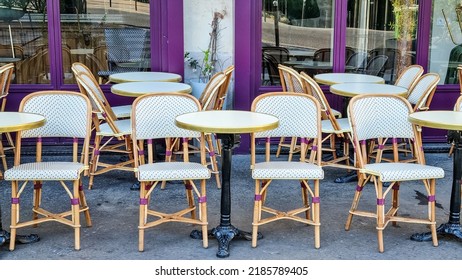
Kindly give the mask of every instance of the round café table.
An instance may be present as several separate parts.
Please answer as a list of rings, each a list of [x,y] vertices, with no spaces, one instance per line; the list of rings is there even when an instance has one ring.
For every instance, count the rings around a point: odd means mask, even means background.
[[[125,72],[123,73],[118,73],[109,75],[109,82],[114,83],[139,82],[179,82],[182,80],[182,76],[178,74],[165,72]]]
[[[46,121],[45,120],[44,116],[36,114],[31,113],[19,112],[0,112],[0,133],[9,132],[18,132],[18,131],[36,128],[44,125]],[[2,224],[2,218],[1,207],[0,209],[0,245],[1,245],[10,239],[10,233],[3,229]],[[32,234],[26,236],[18,235],[16,241],[23,243],[29,243],[34,242],[39,240],[39,238],[36,234]]]
[[[126,83],[114,84],[111,88],[111,93],[118,95],[130,97],[137,97],[146,94],[151,93],[174,92],[191,93],[192,89],[190,85],[185,83],[171,82],[128,82]]]
[[[203,111],[190,113],[181,115],[176,118],[176,125],[181,128],[208,133],[217,133],[217,137],[222,140],[222,177],[221,200],[221,208],[220,225],[211,230],[211,234],[217,239],[219,246],[216,256],[222,258],[229,256],[229,244],[234,237],[244,238],[251,241],[251,234],[238,229],[231,224],[231,189],[230,185],[232,154],[232,149],[240,144],[240,134],[269,130],[278,127],[279,121],[277,117],[271,115],[248,111],[228,110],[214,110],[212,111]],[[196,230],[191,233],[191,237],[200,239],[203,233]]]
[[[440,225],[437,229],[437,235],[452,235],[459,239],[462,239],[462,234],[460,222],[461,200],[462,156],[462,112],[456,111],[436,111],[425,111],[412,113],[407,117],[410,122],[420,126],[439,129],[449,130],[448,135],[448,141],[453,141],[455,145],[453,156],[453,177],[450,201],[450,210],[448,222]],[[411,240],[418,241],[427,241],[432,240],[430,231],[425,233],[416,233],[411,236]]]
[[[386,81],[381,77],[371,75],[356,73],[323,73],[314,76],[315,81],[321,84],[330,85],[342,83],[373,83],[382,84]]]

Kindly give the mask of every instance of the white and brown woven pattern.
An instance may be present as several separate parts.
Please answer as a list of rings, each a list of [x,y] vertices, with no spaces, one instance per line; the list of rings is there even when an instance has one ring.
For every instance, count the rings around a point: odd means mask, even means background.
[[[317,115],[306,112],[316,112],[316,106],[312,99],[305,98],[304,96],[280,95],[265,98],[259,101],[255,108],[255,112],[265,113],[277,116],[279,120],[279,126],[275,129],[267,131],[255,133],[255,137],[303,137],[310,138],[317,137],[318,133],[319,133],[317,125]]]
[[[140,181],[154,181],[183,180],[186,178],[191,180],[208,179],[210,178],[211,174],[210,170],[199,163],[191,162],[161,162],[155,163],[147,164],[139,166],[138,171],[139,172],[138,179]]]
[[[171,137],[200,137],[200,132],[193,131],[180,128],[175,125],[175,119],[177,115],[193,112],[200,110],[198,104],[193,101],[190,96],[179,93],[174,95],[154,95],[143,99],[138,102],[136,111],[134,112],[132,121],[136,139],[153,139]]]
[[[305,93],[304,89],[303,84],[301,80],[297,71],[290,67],[282,65],[279,65],[278,67],[280,75],[281,80],[283,83],[283,90],[288,92],[292,92]]]
[[[380,163],[366,164],[364,167],[364,171],[371,174],[378,175],[381,182],[390,182],[401,181],[418,180],[434,178],[444,178],[444,171],[442,168],[420,164],[404,163],[396,162],[398,163]]]
[[[80,178],[80,174],[84,171],[84,165],[80,163],[74,162],[36,162],[32,163],[25,163],[18,166],[15,166],[7,170],[4,175],[6,180],[18,180],[20,181],[35,180],[39,179],[44,181],[49,180],[57,181],[55,180],[77,180]]]
[[[408,90],[412,88],[412,87],[417,81],[421,76],[423,72],[423,67],[419,65],[410,65],[404,69],[396,81],[394,85],[402,87],[409,89]]]
[[[414,136],[412,124],[407,119],[409,114],[412,110],[407,104],[404,99],[398,97],[378,96],[375,97],[371,96],[350,103],[350,115],[353,113],[356,126],[356,135],[359,140],[364,140],[378,138],[382,137],[387,138],[413,138]]]
[[[426,104],[429,97],[434,91],[440,79],[438,75],[434,73],[427,73],[419,78],[419,79],[415,85],[411,90],[407,97],[407,99],[410,103],[415,105],[415,109],[421,108]]]
[[[34,137],[72,137],[85,138],[87,134],[87,115],[85,114],[87,107],[86,99],[81,98],[80,94],[70,95],[65,92],[54,91],[47,94],[42,94],[31,99],[28,99],[23,108],[23,112],[28,112],[40,114],[44,116],[46,120],[45,125],[41,127],[24,131],[20,134],[23,138]]]
[[[305,179],[324,179],[324,173],[321,167],[317,165],[310,163],[291,161],[293,162],[283,161],[272,161],[270,162],[264,162],[256,163],[252,172],[252,178],[255,179],[267,180],[274,179],[294,180]]]

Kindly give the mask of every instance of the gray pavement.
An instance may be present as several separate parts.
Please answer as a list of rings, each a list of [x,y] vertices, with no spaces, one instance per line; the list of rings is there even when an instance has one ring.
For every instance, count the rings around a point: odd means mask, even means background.
[[[42,238],[38,243],[19,245],[10,253],[6,244],[0,247],[0,260],[85,260],[216,260],[217,240],[210,239],[208,249],[202,248],[202,242],[188,237],[194,226],[178,223],[166,223],[145,232],[145,252],[138,252],[138,191],[129,190],[135,179],[132,173],[120,171],[114,171],[95,177],[95,184],[92,190],[85,190],[91,212],[93,227],[86,227],[83,223],[81,234],[81,251],[73,250],[73,231],[69,227],[56,223],[44,223],[35,228],[20,229],[19,234],[36,233]],[[412,224],[389,225],[384,232],[385,253],[377,252],[376,228],[372,219],[355,217],[350,231],[345,231],[344,226],[355,188],[356,182],[340,184],[334,183],[334,179],[345,174],[345,170],[325,167],[325,178],[321,183],[321,248],[315,250],[313,229],[309,226],[287,220],[261,226],[260,231],[263,235],[256,248],[251,247],[250,240],[232,240],[230,260],[455,260],[461,259],[462,241],[450,236],[439,236],[439,247],[433,247],[431,242],[417,242],[409,240],[413,233],[429,231],[427,226]],[[251,230],[254,184],[249,171],[250,159],[249,155],[235,155],[233,159],[232,178],[232,224],[242,230]],[[452,181],[452,159],[444,152],[426,154],[427,164],[443,167],[447,176],[437,181],[437,224],[447,223],[448,219],[450,194]],[[421,194],[424,190],[421,184],[405,182],[401,186],[401,215],[426,215],[426,206]],[[273,203],[284,209],[300,201],[298,182],[275,182],[268,196],[268,203]],[[164,209],[174,209],[180,203],[185,203],[183,185],[169,182],[165,190],[158,190],[152,200],[161,202]],[[220,194],[212,177],[208,183],[208,213],[210,229],[219,224]],[[44,188],[43,205],[66,209],[69,201],[63,199],[62,189],[57,186],[53,188]],[[0,181],[0,194],[4,229],[9,229],[10,206],[10,182]],[[365,188],[361,207],[375,209],[375,195],[371,184]],[[30,215],[30,206],[22,205],[22,214]],[[24,194],[22,204],[29,203],[28,194]]]

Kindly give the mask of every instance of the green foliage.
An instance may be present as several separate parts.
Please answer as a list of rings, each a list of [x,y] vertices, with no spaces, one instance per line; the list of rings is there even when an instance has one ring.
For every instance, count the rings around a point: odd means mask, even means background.
[[[25,9],[29,3],[31,1],[29,0],[0,0],[0,6],[4,6],[8,8],[16,8]]]

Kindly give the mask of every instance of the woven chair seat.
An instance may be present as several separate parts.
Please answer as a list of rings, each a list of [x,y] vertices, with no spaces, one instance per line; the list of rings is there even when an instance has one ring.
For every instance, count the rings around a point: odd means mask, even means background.
[[[333,114],[336,118],[342,118],[342,113],[339,111],[332,108],[331,109],[331,110]]]
[[[311,163],[301,162],[275,161],[270,162],[266,162],[256,163],[252,172],[252,179],[284,179],[288,180],[293,179],[324,179],[324,173],[321,167]]]
[[[339,131],[335,130],[330,120],[323,120],[321,121],[322,129],[323,133],[347,133],[351,132],[351,127],[349,123],[348,118],[342,118],[337,120],[338,125],[339,123],[340,129]]]
[[[211,174],[210,170],[205,166],[199,163],[189,162],[158,162],[160,163],[155,163],[140,165],[138,169],[139,174],[137,179],[140,181],[153,181],[184,180],[186,177],[189,180],[210,179]]]
[[[123,105],[119,106],[115,106],[111,107],[117,119],[129,118],[131,114],[132,105]],[[104,119],[102,115],[103,114],[98,113],[98,118],[100,119]]]
[[[116,135],[115,135],[113,130],[110,127],[108,123],[106,123],[100,124],[100,131],[97,132],[98,135],[107,136],[109,137],[114,136],[118,137],[116,136],[130,135],[131,133],[131,124],[130,119],[126,119],[122,120],[118,120],[114,122],[119,130],[120,130],[120,134]]]
[[[19,166],[15,166],[7,170],[4,175],[5,180],[17,180],[21,181],[32,180],[55,180],[75,180],[79,179],[81,173],[84,169],[84,165],[80,163],[70,162],[36,162],[32,163],[19,164]]]
[[[442,178],[444,178],[444,171],[442,168],[431,166],[419,164],[414,164],[395,162],[397,163],[380,163],[366,164],[363,170],[367,173],[371,173],[380,176],[380,180],[383,182],[392,182],[396,181],[417,180]]]

